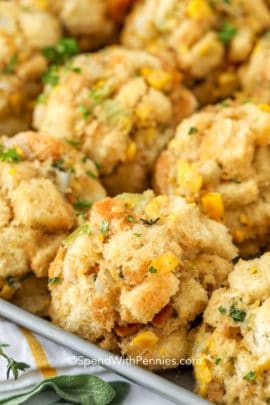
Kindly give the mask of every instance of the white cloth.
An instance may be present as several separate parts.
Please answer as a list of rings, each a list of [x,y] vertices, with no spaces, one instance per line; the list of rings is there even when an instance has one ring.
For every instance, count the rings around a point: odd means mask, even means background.
[[[8,344],[9,346],[3,349],[6,354],[18,362],[24,362],[31,367],[21,374],[16,381],[11,373],[9,381],[6,376],[7,366],[7,362],[4,358],[0,357],[0,399],[2,399],[20,394],[29,390],[44,379],[58,375],[93,374],[107,381],[125,380],[117,375],[106,370],[102,367],[97,365],[89,365],[89,360],[82,361],[83,357],[44,338],[0,318],[0,344]],[[135,384],[130,383],[131,387],[129,394],[123,404],[135,405],[141,402],[149,404],[162,405],[168,405],[172,403],[144,389]],[[46,404],[46,397],[44,403],[44,395],[48,397],[47,403],[54,403],[50,394],[41,394],[42,404]],[[84,365],[78,365],[84,363]]]

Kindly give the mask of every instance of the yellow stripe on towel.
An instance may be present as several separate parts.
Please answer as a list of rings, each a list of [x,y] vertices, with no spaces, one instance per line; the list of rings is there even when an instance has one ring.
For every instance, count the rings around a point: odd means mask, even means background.
[[[48,358],[42,346],[35,336],[28,330],[22,327],[20,327],[20,329],[25,338],[26,339],[32,354],[37,367],[41,372],[44,378],[49,378],[53,377],[57,375],[57,372],[55,368],[51,368],[49,362]]]

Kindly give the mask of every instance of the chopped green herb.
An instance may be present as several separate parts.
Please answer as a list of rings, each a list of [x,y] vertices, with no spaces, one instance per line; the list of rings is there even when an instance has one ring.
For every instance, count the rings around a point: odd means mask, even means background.
[[[59,79],[57,66],[53,65],[52,65],[43,73],[42,78],[42,80],[44,84],[48,84],[52,86],[56,86],[58,83]]]
[[[55,168],[61,171],[65,171],[66,169],[66,167],[63,159],[57,159],[59,160],[54,161],[52,165]]]
[[[256,380],[256,375],[254,371],[251,371],[243,377],[243,379],[248,381],[252,381]]]
[[[149,268],[149,272],[153,274],[158,272],[157,269],[152,266]]]
[[[128,222],[132,223],[136,222],[135,221],[134,217],[133,217],[129,215],[128,218]]]
[[[5,151],[4,151],[2,146],[0,146],[0,158],[2,161],[6,161],[10,163],[17,163],[21,161],[22,159],[21,155],[18,152],[15,148],[10,148]]]
[[[79,211],[89,209],[91,208],[93,203],[91,201],[87,200],[78,200],[73,206],[75,210]]]
[[[22,362],[18,362],[13,359],[6,354],[3,349],[10,346],[7,344],[0,344],[0,356],[4,358],[7,362],[7,379],[9,379],[10,375],[10,373],[12,373],[15,379],[16,381],[17,379],[20,371],[24,371],[31,367],[27,364]]]
[[[218,365],[220,364],[221,360],[221,358],[217,357],[215,360],[215,364]]]
[[[230,42],[236,34],[238,30],[237,28],[232,25],[228,22],[224,22],[223,26],[219,32],[218,35],[219,40],[225,44],[226,45],[230,43]]]
[[[81,143],[80,141],[76,141],[71,139],[65,139],[65,142],[70,145],[74,147],[78,147]]]
[[[78,227],[77,229],[72,232],[68,237],[63,240],[62,245],[66,248],[67,248],[74,242],[81,232],[81,227]]]
[[[160,218],[152,219],[148,220],[141,218],[139,219],[146,225],[151,225],[149,226],[154,225],[160,220]]]
[[[86,155],[82,158],[82,162],[85,163],[86,163],[88,159],[89,159],[87,155]]]
[[[90,170],[89,170],[86,172],[88,176],[96,180],[98,177],[95,173]]]
[[[78,67],[73,66],[73,62],[70,60],[66,63],[65,68],[67,71],[71,71],[75,73],[80,74],[82,71],[82,69]]]
[[[218,308],[218,309],[221,314],[223,315],[227,314],[225,313],[227,312],[225,307],[221,306]]]
[[[97,163],[99,162],[94,161],[94,163],[97,169],[99,170],[101,168],[101,164]]]
[[[101,227],[101,231],[102,233],[106,233],[109,229],[110,224],[107,220],[103,220]]]
[[[94,273],[93,278],[94,283],[97,279],[97,273]]]
[[[243,322],[245,319],[246,315],[246,311],[239,309],[235,308],[235,307],[233,304],[230,309],[230,310],[229,314],[232,319],[237,322]]]
[[[229,5],[231,5],[231,0],[223,0],[224,2],[225,3]]]
[[[230,106],[230,104],[226,101],[222,101],[220,104],[221,106],[225,108]]]
[[[85,120],[86,120],[90,117],[88,116],[91,116],[91,112],[88,110],[86,106],[82,104],[82,106],[81,104],[78,108],[78,112],[81,113],[84,119]]]
[[[195,127],[190,127],[189,132],[188,130],[188,135],[192,135],[197,133],[198,131],[199,130]]]
[[[90,225],[84,224],[81,226],[81,231],[86,234],[90,236],[91,234],[92,236],[92,232],[89,226]]]
[[[18,55],[16,54],[14,54],[11,58],[9,62],[5,68],[3,69],[3,73],[9,74],[13,74],[14,73],[14,69],[16,64],[18,61]]]
[[[74,38],[61,38],[55,46],[49,46],[44,49],[43,52],[44,57],[51,63],[58,65],[63,65],[66,61],[66,60],[79,53],[79,47],[76,39]]]
[[[41,94],[37,97],[36,102],[38,104],[43,104],[47,101],[48,97],[48,94],[44,93]]]
[[[58,277],[52,277],[54,278],[49,278],[48,281],[48,285],[52,285],[57,283],[60,282],[61,279]]]
[[[143,236],[142,235],[141,233],[134,233],[134,236],[139,237]]]

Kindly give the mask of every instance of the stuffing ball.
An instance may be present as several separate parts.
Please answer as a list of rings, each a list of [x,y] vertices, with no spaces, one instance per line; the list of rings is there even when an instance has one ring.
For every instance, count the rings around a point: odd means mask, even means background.
[[[165,60],[177,66],[191,86],[202,104],[207,104],[232,95],[239,84],[237,69],[239,65],[247,60],[257,37],[263,32],[270,27],[270,12],[264,0],[235,0],[231,1],[217,0],[159,0],[140,0],[127,20],[122,39],[123,44],[131,48],[144,49]]]
[[[175,137],[170,143],[167,150],[162,153],[157,162],[154,175],[154,187],[157,193],[180,195],[199,204],[203,212],[211,218],[226,224],[232,233],[234,241],[239,245],[241,253],[246,256],[257,253],[259,249],[266,246],[269,242],[270,218],[270,172],[269,168],[270,154],[270,116],[268,106],[249,103],[239,105],[226,101],[218,105],[211,106],[195,114],[181,123],[178,128]]]
[[[49,282],[52,299],[50,314],[54,323],[95,343],[106,349],[120,353],[134,359],[138,364],[151,369],[173,368],[178,366],[181,359],[186,357],[188,347],[187,334],[190,324],[205,308],[211,291],[221,285],[226,285],[227,276],[232,269],[231,261],[237,254],[237,249],[232,243],[227,229],[222,225],[203,216],[195,204],[188,204],[180,197],[155,196],[153,192],[149,190],[141,194],[122,194],[114,198],[107,198],[93,206],[88,220],[65,240],[49,270]]]
[[[265,103],[270,104],[270,36],[268,32],[263,38],[259,40],[254,50],[248,63],[240,70],[240,74],[242,85],[242,90],[244,97],[255,101],[259,103]],[[270,112],[270,105],[269,110]]]
[[[31,121],[31,115],[33,107],[33,102],[41,89],[41,84],[40,77],[47,67],[47,60],[42,54],[41,50],[46,47],[56,44],[60,37],[61,31],[59,24],[56,18],[44,12],[21,7],[12,2],[0,1],[0,133],[11,135],[23,130],[29,128]]]
[[[269,276],[270,258],[270,252],[261,257],[250,261],[241,261],[236,265],[234,270],[229,276],[229,288],[222,288],[214,292],[204,314],[204,321],[197,334],[193,348],[194,370],[196,381],[196,391],[210,401],[219,404],[241,405],[252,404],[261,405],[269,403],[270,393],[269,387],[270,377],[270,340],[269,333],[270,311],[270,280]]]
[[[16,0],[14,1],[26,7],[33,7],[50,13],[57,16],[62,26],[68,35],[79,37],[81,48],[86,49],[93,49],[117,39],[118,28],[123,22],[127,14],[135,0],[48,0]]]
[[[10,299],[28,274],[32,272],[38,277],[46,277],[48,273],[48,268],[59,246],[68,233],[78,225],[76,213],[83,213],[91,207],[92,202],[103,199],[105,195],[104,189],[99,183],[95,166],[89,159],[64,142],[53,138],[42,136],[32,132],[25,132],[10,138],[0,137],[0,273],[0,297]]]
[[[179,80],[179,75],[171,69],[167,70],[158,59],[142,51],[130,51],[120,47],[111,47],[96,53],[78,56],[70,60],[71,68],[62,68],[56,72],[57,86],[47,85],[43,94],[43,102],[37,105],[34,115],[34,125],[41,131],[60,138],[68,138],[78,143],[80,149],[98,163],[104,183],[112,195],[125,191],[143,191],[147,186],[148,175],[156,158],[172,136],[176,124],[181,118],[190,114],[196,107],[195,97],[186,89],[181,86]]]

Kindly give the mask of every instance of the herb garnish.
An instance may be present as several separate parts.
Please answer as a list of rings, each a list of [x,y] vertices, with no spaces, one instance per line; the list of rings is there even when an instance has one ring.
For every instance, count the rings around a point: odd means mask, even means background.
[[[27,364],[22,362],[18,362],[13,359],[6,354],[5,354],[3,349],[6,347],[10,347],[9,346],[8,344],[0,344],[0,356],[7,360],[7,379],[9,379],[10,375],[10,373],[12,373],[16,381],[17,379],[20,371],[24,371],[31,367]]]

